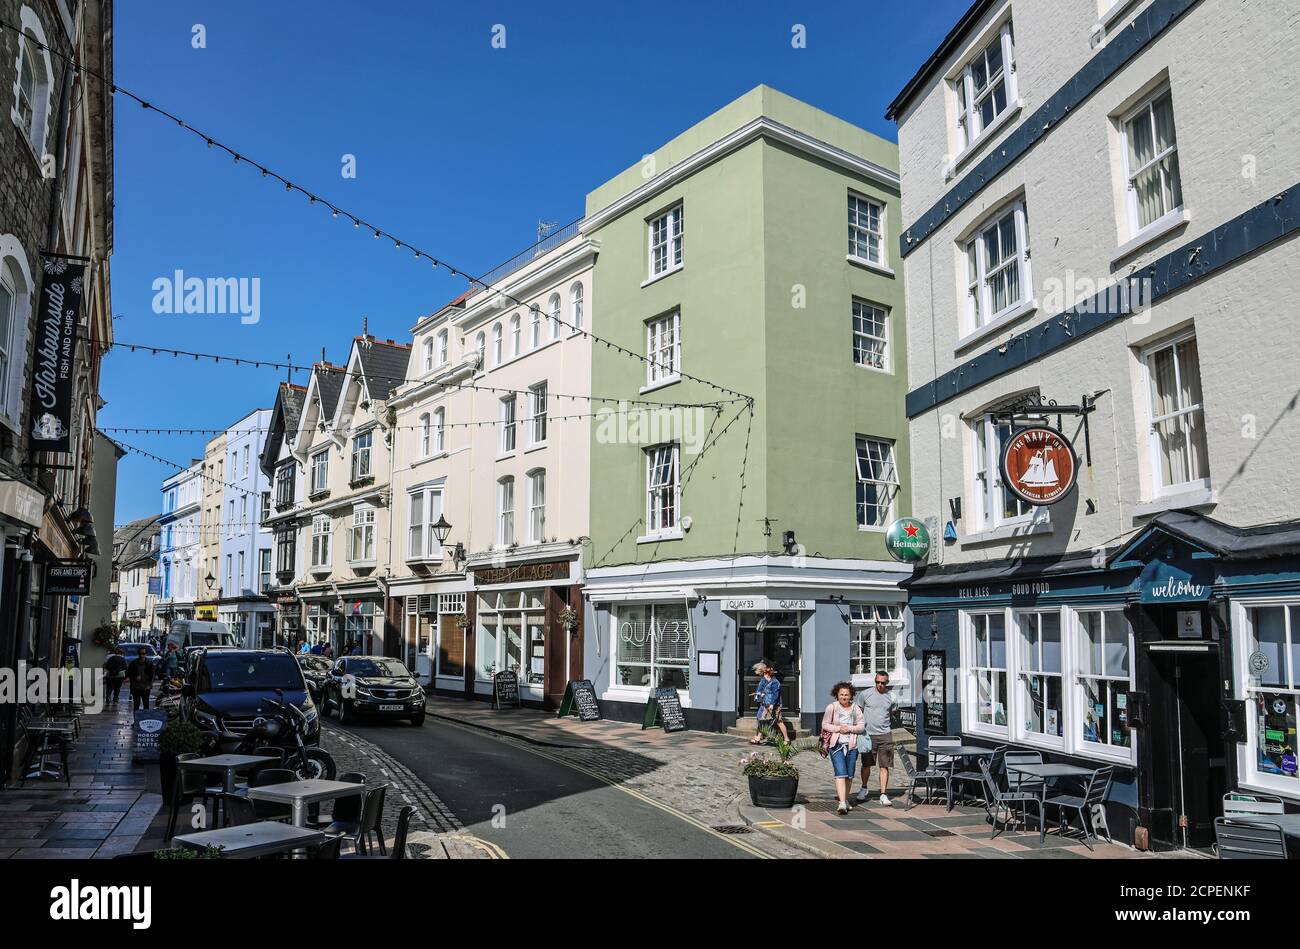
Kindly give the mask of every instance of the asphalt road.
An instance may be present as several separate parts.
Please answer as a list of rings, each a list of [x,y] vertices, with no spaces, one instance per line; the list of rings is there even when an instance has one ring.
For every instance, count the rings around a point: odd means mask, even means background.
[[[375,744],[410,768],[457,815],[469,833],[498,846],[511,858],[744,858],[753,856],[723,836],[713,834],[580,771],[517,744],[431,718],[419,729],[404,722],[348,725],[347,730]],[[744,835],[740,841],[754,847],[753,835]]]

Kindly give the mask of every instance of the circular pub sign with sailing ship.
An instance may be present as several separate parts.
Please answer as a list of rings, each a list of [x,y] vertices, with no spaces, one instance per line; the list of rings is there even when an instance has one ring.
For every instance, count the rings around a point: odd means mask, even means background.
[[[1016,496],[1026,503],[1037,506],[1054,504],[1063,498],[1075,486],[1078,466],[1077,457],[1068,439],[1057,430],[1044,426],[1033,426],[1016,430],[1004,445],[1001,460],[1001,471],[1004,485]]]

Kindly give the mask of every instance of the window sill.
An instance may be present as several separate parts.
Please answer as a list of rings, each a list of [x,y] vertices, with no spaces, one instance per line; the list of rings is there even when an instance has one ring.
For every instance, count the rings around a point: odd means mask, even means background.
[[[651,392],[679,383],[681,380],[681,375],[677,375],[670,378],[647,384],[639,388],[639,394],[645,394]]]
[[[331,565],[325,565],[308,567],[308,572],[314,575],[328,575],[332,569]]]
[[[355,570],[363,570],[374,569],[377,565],[376,559],[367,559],[369,560],[352,561],[348,560],[348,566]]]
[[[314,502],[326,499],[330,496],[330,491],[327,489],[321,491],[315,492],[308,495],[308,502]]]
[[[885,265],[879,264],[857,256],[850,254],[846,256],[846,261],[855,266],[892,278],[896,278],[896,272],[891,268]]]
[[[1098,22],[1104,31],[1109,31],[1110,26],[1125,13],[1134,4],[1135,0],[1115,0],[1109,10],[1104,13]]]
[[[1141,230],[1130,240],[1118,247],[1111,255],[1110,262],[1113,268],[1145,247],[1178,229],[1190,221],[1190,213],[1181,206],[1163,215]]]
[[[449,452],[443,450],[422,457],[416,460],[411,466],[412,468],[424,463],[445,458],[449,456]]]
[[[684,539],[684,534],[680,528],[675,530],[640,536],[636,540],[636,544],[652,544],[667,541],[675,541]]]
[[[888,367],[881,367],[873,366],[867,363],[855,362],[854,365],[861,369],[881,374],[889,375],[892,374],[892,368]]]
[[[987,324],[959,339],[954,346],[954,353],[958,354],[993,335],[1033,313],[1037,310],[1037,299],[1031,298],[997,317]]]
[[[1006,109],[955,157],[944,169],[944,182],[951,181],[963,165],[969,161],[1003,128],[1020,113],[1024,106],[1024,100],[1020,97]]]
[[[863,525],[859,524],[856,529],[860,532],[869,533],[885,533],[889,530],[887,526],[883,526]]]
[[[1006,525],[966,535],[959,538],[959,543],[963,548],[1025,537],[1051,535],[1054,529],[1049,517],[1036,521]]]
[[[506,461],[515,457],[516,451],[513,450],[499,455],[495,458],[496,462]]]
[[[684,267],[684,263],[670,268],[657,275],[652,276],[639,285],[643,289],[665,278],[681,271]]]
[[[1182,508],[1215,506],[1218,501],[1218,492],[1208,487],[1202,487],[1161,496],[1136,506],[1133,511],[1133,518],[1148,517],[1162,512]]]
[[[524,450],[524,454],[528,454],[534,452],[546,449],[548,446],[548,442],[544,441],[531,445]]]

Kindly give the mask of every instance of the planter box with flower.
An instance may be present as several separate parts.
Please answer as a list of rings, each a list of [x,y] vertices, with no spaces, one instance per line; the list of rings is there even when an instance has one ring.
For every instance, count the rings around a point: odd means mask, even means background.
[[[174,719],[164,727],[159,736],[159,754],[160,776],[164,801],[170,801],[177,771],[176,762],[178,754],[202,752],[202,733],[194,724]]]
[[[797,750],[778,733],[771,729],[763,728],[762,732],[775,748],[775,754],[763,751],[754,751],[742,758],[742,774],[747,777],[751,801],[755,806],[787,809],[793,806],[798,789],[799,771],[789,760]]]

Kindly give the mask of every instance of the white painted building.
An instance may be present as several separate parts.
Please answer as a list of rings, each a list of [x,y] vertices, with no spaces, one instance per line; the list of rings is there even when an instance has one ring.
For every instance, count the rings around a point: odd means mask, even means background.
[[[197,459],[190,467],[164,480],[162,487],[163,497],[163,512],[159,522],[161,539],[159,551],[162,591],[157,606],[159,625],[165,630],[174,619],[195,619],[195,602],[202,597],[199,590],[201,559],[201,508],[203,496],[203,462]]]
[[[271,583],[272,563],[272,536],[266,522],[270,513],[271,483],[260,464],[271,415],[271,409],[257,409],[232,425],[225,433],[226,473],[223,495],[224,505],[217,530],[219,541],[220,597],[218,603],[219,619],[226,623],[239,640],[253,648],[273,645],[274,607],[266,595]]]
[[[1039,750],[1050,757],[1115,769],[1107,807],[1116,837],[1164,846],[1208,843],[1224,792],[1239,786],[1300,801],[1296,730],[1300,672],[1286,657],[1300,637],[1300,500],[1293,466],[1300,444],[1293,303],[1300,289],[1294,237],[1300,203],[1300,127],[1295,123],[1300,10],[1284,0],[1244,4],[1196,0],[977,1],[889,108],[899,127],[908,339],[913,501],[916,514],[948,526],[926,570],[909,584],[920,646],[944,652],[948,679],[931,700],[945,703],[946,733]],[[1078,485],[1055,504],[1033,507],[1004,485],[1000,450],[1014,429],[1035,423],[1062,429],[1077,454]]]

